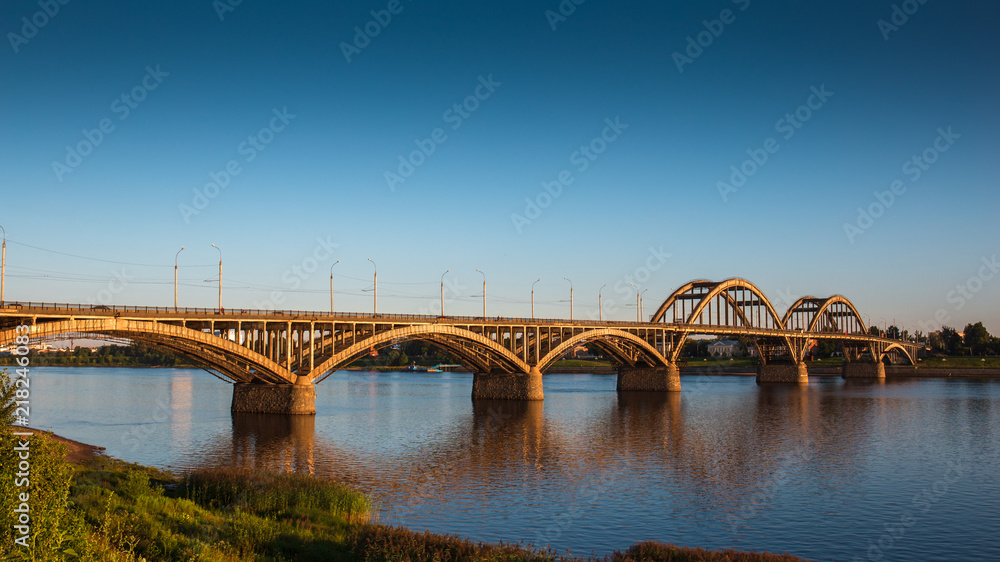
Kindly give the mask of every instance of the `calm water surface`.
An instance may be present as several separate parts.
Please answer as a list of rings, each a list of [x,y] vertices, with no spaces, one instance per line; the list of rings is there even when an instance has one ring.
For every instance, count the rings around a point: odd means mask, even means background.
[[[670,395],[616,394],[614,375],[546,375],[544,403],[472,402],[470,374],[338,372],[317,387],[317,416],[231,416],[231,387],[203,371],[175,369],[33,368],[32,425],[105,448],[110,456],[173,470],[222,465],[241,465],[308,472],[343,479],[373,494],[383,505],[380,521],[489,541],[523,541],[581,554],[604,554],[648,538],[700,547],[782,551],[823,560],[1000,559],[1000,381],[934,379],[889,381],[883,384],[816,378],[807,386],[758,387],[752,377],[682,377],[683,393]]]

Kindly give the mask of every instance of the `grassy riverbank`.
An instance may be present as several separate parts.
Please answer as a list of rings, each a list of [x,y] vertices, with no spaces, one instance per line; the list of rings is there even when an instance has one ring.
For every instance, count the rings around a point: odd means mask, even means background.
[[[966,356],[964,357],[930,357],[922,359],[919,363],[920,368],[937,368],[960,369],[978,369],[985,368],[996,369],[1000,368],[1000,357],[972,357]]]

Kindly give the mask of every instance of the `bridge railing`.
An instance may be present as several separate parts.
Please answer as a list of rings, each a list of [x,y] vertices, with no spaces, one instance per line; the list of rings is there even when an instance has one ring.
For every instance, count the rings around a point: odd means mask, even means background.
[[[81,312],[105,315],[113,313],[163,313],[196,314],[223,316],[247,315],[258,316],[282,316],[324,318],[334,317],[341,318],[349,318],[415,320],[482,321],[540,323],[562,323],[569,324],[594,322],[590,320],[574,320],[543,318],[533,318],[494,316],[447,316],[420,314],[349,312],[337,312],[332,315],[328,312],[318,311],[224,308],[184,307],[142,306],[120,305],[94,305],[24,301],[5,301],[0,306],[0,310],[13,308],[51,311],[56,312]],[[602,324],[619,325],[633,325],[637,323],[633,321],[603,321]]]

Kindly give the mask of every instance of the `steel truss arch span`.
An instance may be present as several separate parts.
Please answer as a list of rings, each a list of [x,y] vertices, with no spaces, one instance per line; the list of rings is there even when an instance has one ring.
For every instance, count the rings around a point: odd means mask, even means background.
[[[782,326],[787,330],[803,329],[808,332],[823,331],[825,326],[821,321],[828,321],[845,333],[860,333],[867,334],[868,330],[860,314],[851,301],[842,295],[834,295],[826,298],[821,298],[806,296],[799,299],[788,309],[782,319]],[[837,321],[844,318],[844,322]]]
[[[637,359],[644,359],[651,366],[669,366],[669,362],[647,341],[631,333],[616,329],[596,329],[583,332],[565,340],[548,352],[538,363],[538,370],[543,371],[574,346],[583,342],[593,342],[621,362],[630,366],[635,366]],[[624,343],[629,347],[625,348],[614,345],[614,341]]]
[[[703,279],[699,279],[687,283],[677,289],[667,297],[650,318],[650,322],[667,322],[664,316],[667,310],[673,307],[680,298],[688,293],[693,289],[699,287],[715,285],[715,283],[711,281]],[[675,318],[673,321],[679,320],[684,323],[684,318]]]
[[[697,325],[738,329],[745,328],[764,330],[785,330],[782,320],[772,304],[757,286],[743,278],[732,278],[718,282],[700,280],[692,281],[680,287],[669,296],[651,317],[650,322],[668,322],[667,313],[673,309],[673,322],[679,321],[688,326],[672,351],[670,361],[676,362],[683,351],[683,345],[689,335],[697,334]],[[791,354],[796,348],[786,335],[768,338],[766,345],[756,336],[754,342],[763,361],[767,354],[786,353]],[[693,304],[687,307],[689,301]]]
[[[255,352],[232,341],[207,333],[179,326],[150,321],[126,320],[115,318],[67,320],[31,325],[27,335],[32,338],[49,338],[60,335],[78,333],[102,334],[109,337],[141,341],[155,347],[168,349],[217,370],[234,382],[250,382],[255,378],[274,384],[294,384],[296,377],[279,364]],[[0,330],[0,346],[12,344],[16,335],[16,329]]]
[[[877,356],[872,355],[876,362],[882,362],[884,359],[889,358],[891,364],[893,355],[900,356],[907,360],[910,365],[916,365],[914,358],[909,349],[897,343],[892,343],[887,345],[883,348],[882,346],[873,346],[877,348]]]
[[[532,367],[514,353],[493,340],[470,331],[445,325],[431,324],[423,324],[383,331],[360,341],[338,352],[315,368],[308,376],[315,383],[321,382],[336,370],[349,364],[373,349],[379,349],[395,341],[404,340],[424,340],[451,349],[459,349],[471,367],[487,372],[494,370],[529,373]],[[470,344],[478,349],[461,344]]]
[[[745,323],[742,327],[783,329],[783,325],[780,317],[771,303],[759,288],[752,283],[742,278],[733,278],[718,282],[702,280],[689,282],[672,293],[657,310],[651,318],[650,322],[664,322],[666,312],[685,300],[697,301],[688,314],[686,307],[682,309],[685,314],[682,320],[683,324],[693,325],[698,320],[702,320],[702,315],[717,297],[721,297],[734,313],[733,320],[738,318]],[[746,314],[746,307],[756,308],[763,307],[767,316]],[[738,326],[728,321],[720,325]],[[746,297],[747,291],[751,300],[739,300]],[[698,323],[705,324],[704,320]]]
[[[202,365],[204,370],[223,381],[231,383],[240,382],[248,382],[254,379],[254,374],[248,371],[237,368],[236,364],[217,354],[210,354],[195,346],[188,346],[179,341],[175,341],[169,338],[159,339],[143,335],[131,334],[127,337],[95,332],[72,332],[63,334],[52,333],[39,336],[32,336],[32,340],[39,342],[50,341],[63,341],[69,339],[82,339],[103,341],[119,345],[128,345],[134,343],[141,343],[159,349],[171,352]]]

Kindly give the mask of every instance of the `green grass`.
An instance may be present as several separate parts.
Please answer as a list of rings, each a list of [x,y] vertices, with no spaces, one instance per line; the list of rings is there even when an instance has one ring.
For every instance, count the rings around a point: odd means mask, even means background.
[[[678,365],[682,368],[717,367],[757,367],[757,360],[754,358],[731,358],[695,357],[690,358],[681,358]]]
[[[612,367],[612,363],[610,361],[598,360],[574,359],[561,359],[553,362],[552,367],[562,368],[577,367],[585,368],[598,367]]]
[[[335,482],[303,475],[234,469],[197,471],[180,479],[146,467],[100,457],[93,466],[78,468],[69,500],[83,515],[90,533],[93,560],[198,560],[213,561],[258,560],[311,560],[348,559],[350,530],[368,520],[373,505],[367,497]]]
[[[645,541],[632,546],[624,552],[616,552],[608,558],[613,562],[651,561],[656,562],[693,562],[702,561],[725,562],[794,562],[803,559],[786,554],[778,555],[767,553],[757,553],[732,550],[708,551],[703,549],[680,547],[653,541]]]
[[[374,509],[369,498],[340,484],[303,474],[285,473],[264,473],[248,469],[226,468],[228,469],[203,470],[187,475],[182,482],[185,496],[201,505],[239,509],[278,518],[293,518],[310,512],[336,516],[351,522],[366,521]]]

